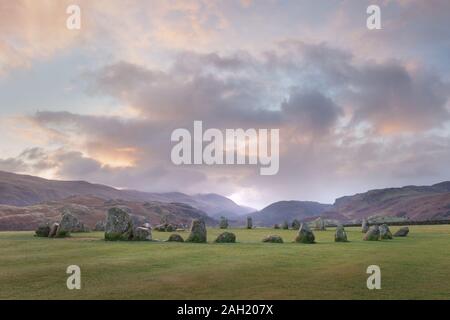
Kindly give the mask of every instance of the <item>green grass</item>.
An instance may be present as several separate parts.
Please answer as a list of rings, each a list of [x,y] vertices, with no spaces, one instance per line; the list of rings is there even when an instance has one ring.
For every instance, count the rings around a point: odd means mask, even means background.
[[[0,299],[450,299],[450,225],[432,226],[411,226],[409,237],[391,240],[370,242],[362,241],[362,234],[359,228],[347,228],[350,243],[334,243],[334,230],[315,232],[317,244],[304,244],[292,243],[297,231],[289,230],[257,229],[231,229],[237,236],[237,244],[218,244],[212,243],[216,236],[225,230],[208,229],[208,244],[148,242],[108,242],[103,240],[103,233],[72,234],[72,238],[60,239],[34,238],[32,232],[0,232]],[[82,290],[68,290],[66,286],[66,267],[73,264],[79,265],[82,273]],[[382,273],[382,290],[368,290],[366,286],[366,268],[373,264],[379,265]],[[283,237],[285,244],[262,243],[261,239],[268,234],[277,234]],[[167,239],[171,233],[153,232],[153,238]],[[393,233],[400,227],[391,227]],[[186,232],[181,234],[186,240]]]

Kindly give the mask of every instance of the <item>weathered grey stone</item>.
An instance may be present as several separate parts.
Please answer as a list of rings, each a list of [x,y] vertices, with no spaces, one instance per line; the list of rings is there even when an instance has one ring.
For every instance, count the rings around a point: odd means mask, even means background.
[[[72,232],[85,232],[85,228],[83,223],[79,221],[76,217],[67,211],[62,215],[62,218],[60,222],[60,225],[57,232],[57,236],[61,236],[69,234]]]
[[[302,223],[299,229],[297,237],[295,238],[295,242],[300,243],[306,243],[308,244],[315,243],[315,237],[313,233],[310,229],[306,223]]]
[[[325,220],[320,217],[318,218],[314,221],[315,225],[315,230],[320,231],[326,231],[326,227]]]
[[[141,226],[143,227],[151,230],[152,228],[150,223],[145,223]]]
[[[376,225],[372,226],[371,226],[365,235],[363,239],[367,241],[378,241],[380,236],[380,231],[378,226]]]
[[[362,233],[367,233],[369,229],[369,224],[366,218],[363,218],[362,223]]]
[[[105,231],[106,222],[104,221],[98,221],[95,226],[94,229],[94,231]]]
[[[167,241],[170,242],[184,242],[184,240],[182,236],[178,234],[172,234],[168,239]]]
[[[39,225],[35,232],[35,236],[38,237],[48,237],[48,236],[50,232],[50,227],[48,223],[47,224],[43,224]]]
[[[158,225],[153,228],[157,231],[162,232],[172,232],[176,230],[176,226],[172,225],[172,224],[165,223],[163,224]]]
[[[380,239],[384,240],[388,240],[393,238],[392,234],[387,224],[383,224],[379,227],[380,235]]]
[[[409,228],[407,227],[403,227],[398,230],[398,231],[394,233],[394,237],[405,237],[407,236],[409,232]]]
[[[276,235],[270,235],[266,237],[262,240],[262,242],[277,243],[283,243],[283,239],[280,236]]]
[[[215,241],[217,243],[235,243],[236,241],[236,237],[234,233],[228,232],[224,232],[217,237]]]
[[[227,229],[229,225],[228,223],[228,219],[224,218],[226,217],[221,217],[219,228],[220,226],[220,229]]]
[[[287,230],[289,229],[289,223],[286,221],[285,221],[282,226],[282,229]]]
[[[194,219],[191,225],[190,234],[186,241],[189,242],[202,243],[206,243],[207,241],[207,233],[206,226],[204,221],[199,219]]]
[[[294,219],[291,226],[292,226],[292,229],[297,230],[299,229],[301,224],[300,221],[299,221],[296,219]]]
[[[113,208],[109,209],[108,211],[105,229],[105,240],[115,241],[120,240],[131,240],[133,232],[133,225],[132,220],[129,214],[123,210],[114,206]]]
[[[251,217],[247,217],[247,229],[251,229],[253,228],[253,224],[252,219]]]
[[[336,229],[335,236],[335,242],[348,242],[347,235],[345,230],[343,226],[342,225],[338,225]]]
[[[56,234],[59,227],[59,223],[53,223],[50,229],[50,231],[48,237],[52,238],[55,237]]]
[[[146,228],[142,227],[137,227],[133,232],[133,240],[136,241],[150,241],[152,240],[152,236],[151,229]]]

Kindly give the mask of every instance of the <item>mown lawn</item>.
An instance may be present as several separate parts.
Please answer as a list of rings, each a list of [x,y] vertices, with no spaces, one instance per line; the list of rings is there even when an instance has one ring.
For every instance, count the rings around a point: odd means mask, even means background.
[[[297,233],[293,230],[253,229],[232,229],[239,243],[233,244],[197,244],[154,242],[104,242],[102,233],[76,234],[67,239],[55,239],[35,238],[32,232],[0,232],[0,299],[450,299],[450,225],[433,226],[411,226],[409,236],[388,241],[370,242],[362,241],[362,235],[359,228],[347,228],[350,243],[334,243],[334,229],[315,233],[318,244],[310,245],[291,243]],[[380,266],[382,274],[382,290],[368,290],[366,286],[366,267],[374,264]],[[68,290],[66,286],[66,267],[73,264],[80,266],[82,275],[82,290]],[[285,244],[271,244],[259,242],[267,234],[279,234],[285,239]],[[223,230],[208,229],[208,237],[211,242]],[[167,239],[170,233],[153,232],[154,239]],[[393,233],[399,228],[391,227]],[[187,231],[181,235],[187,237]]]

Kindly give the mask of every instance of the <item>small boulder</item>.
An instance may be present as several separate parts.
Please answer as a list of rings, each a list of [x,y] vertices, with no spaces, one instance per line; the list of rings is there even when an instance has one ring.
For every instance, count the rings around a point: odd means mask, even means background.
[[[50,226],[50,231],[48,237],[51,238],[55,237],[58,229],[59,227],[59,223],[53,223],[51,227]]]
[[[262,242],[275,243],[283,243],[283,239],[279,236],[277,235],[270,235],[266,237],[262,240]]]
[[[170,235],[170,236],[167,241],[170,242],[184,242],[184,240],[182,236],[178,234],[174,234]]]
[[[122,240],[132,240],[133,226],[132,219],[128,213],[120,208],[114,207],[108,210],[108,211],[105,229],[105,240],[113,241]]]
[[[366,218],[363,218],[362,223],[362,233],[367,233],[369,229],[369,224]]]
[[[35,232],[35,236],[38,237],[48,237],[50,233],[50,229],[51,229],[49,225],[47,224],[42,224],[44,225],[39,225]]]
[[[306,223],[302,223],[299,229],[297,237],[295,238],[295,242],[300,243],[306,243],[310,244],[315,243],[315,237],[313,233],[310,229]]]
[[[370,241],[377,241],[379,240],[380,232],[379,227],[376,225],[372,226],[371,226],[365,235],[363,239],[363,240]]]
[[[383,224],[379,227],[380,235],[380,239],[384,240],[388,240],[393,238],[392,234],[387,224]]]
[[[398,230],[398,231],[394,233],[394,237],[405,237],[407,236],[409,232],[409,228],[407,227],[403,227]]]
[[[235,243],[236,241],[236,237],[234,233],[228,232],[224,232],[217,237],[215,241],[217,243]]]
[[[136,241],[150,241],[152,240],[152,236],[151,229],[146,228],[142,227],[137,227],[133,232],[133,240]]]
[[[340,226],[337,226],[335,234],[335,242],[348,242],[347,235],[345,230],[343,226],[342,225],[338,225]]]
[[[188,237],[186,241],[189,242],[202,243],[206,243],[207,241],[207,233],[206,226],[204,221],[199,219],[194,219],[192,222],[190,231],[190,235]]]

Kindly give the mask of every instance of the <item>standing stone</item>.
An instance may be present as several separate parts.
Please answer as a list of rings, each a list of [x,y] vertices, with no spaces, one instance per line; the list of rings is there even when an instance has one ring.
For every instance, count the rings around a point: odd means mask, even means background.
[[[367,233],[369,229],[369,224],[366,218],[363,218],[362,223],[362,233]]]
[[[144,228],[150,229],[151,231],[152,228],[150,223],[145,223],[141,226]]]
[[[251,217],[247,217],[247,229],[252,229],[253,227],[252,219]]]
[[[363,239],[367,241],[377,241],[379,240],[380,232],[379,227],[376,225],[372,226],[371,226],[365,235]]]
[[[282,229],[287,230],[289,229],[289,223],[286,221],[285,221],[282,226]]]
[[[38,237],[48,237],[51,229],[49,225],[47,224],[42,224],[44,225],[39,225],[35,232],[35,236]]]
[[[292,223],[292,229],[297,230],[299,229],[301,224],[299,220],[295,219],[294,220]]]
[[[325,220],[320,217],[319,218],[315,220],[315,229],[319,231],[326,231],[326,229]]]
[[[56,236],[63,237],[68,235],[72,232],[84,232],[85,230],[84,224],[79,221],[75,216],[70,213],[67,212],[63,214],[58,231]]]
[[[106,223],[105,221],[98,221],[95,226],[94,229],[94,231],[103,231],[103,232],[105,231],[105,227]]]
[[[120,240],[132,240],[133,226],[132,220],[129,214],[125,211],[116,207],[109,209],[108,211],[105,229],[105,240],[115,241]]]
[[[405,237],[407,236],[409,232],[409,228],[407,227],[403,227],[398,230],[398,231],[394,233],[394,237]]]
[[[315,243],[315,237],[313,233],[310,229],[306,223],[302,223],[299,229],[297,237],[295,238],[295,242],[300,243],[306,243],[310,244]]]
[[[59,227],[59,223],[53,223],[50,229],[50,231],[48,237],[51,238],[55,237],[56,234]]]
[[[139,227],[135,229],[133,233],[133,240],[136,241],[150,241],[152,240],[152,236],[151,229],[150,229],[143,227]]]
[[[336,229],[335,238],[335,242],[348,242],[347,237],[346,231],[342,225],[338,225]]]
[[[262,242],[275,243],[283,243],[283,239],[279,236],[277,235],[270,235],[266,237],[262,240]]]
[[[380,239],[385,240],[392,239],[393,237],[391,232],[387,224],[383,224],[379,227],[380,235]]]
[[[234,233],[228,232],[224,232],[217,237],[215,241],[217,243],[235,243],[236,241],[236,237]]]
[[[220,224],[220,229],[227,229],[229,225],[228,223],[228,219],[224,218],[226,217],[221,217]]]
[[[184,240],[181,235],[177,234],[172,234],[167,241],[170,242],[184,242]]]
[[[188,242],[201,243],[206,243],[207,241],[207,233],[206,226],[204,220],[196,219],[194,219],[191,225],[190,234],[186,241]]]

